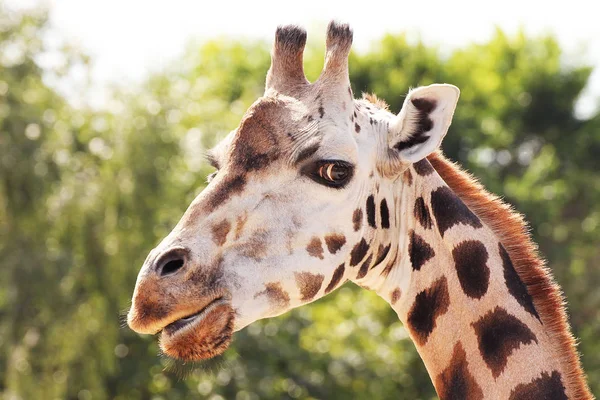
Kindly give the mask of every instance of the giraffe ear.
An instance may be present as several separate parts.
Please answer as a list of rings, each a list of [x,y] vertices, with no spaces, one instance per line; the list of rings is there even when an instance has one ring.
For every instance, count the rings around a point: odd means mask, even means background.
[[[423,159],[438,148],[450,125],[460,93],[459,89],[455,86],[447,84],[434,84],[429,86],[416,88],[408,93],[400,112],[390,125],[388,141],[390,148],[394,149],[399,160],[404,163],[414,163]]]

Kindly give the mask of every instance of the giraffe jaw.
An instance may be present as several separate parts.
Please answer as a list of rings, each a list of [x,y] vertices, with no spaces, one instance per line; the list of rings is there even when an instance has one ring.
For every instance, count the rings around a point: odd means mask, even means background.
[[[197,312],[173,322],[163,328],[160,337],[160,348],[168,356],[186,361],[197,361],[214,357],[223,353],[231,343],[234,323],[234,312],[228,300],[219,297]]]

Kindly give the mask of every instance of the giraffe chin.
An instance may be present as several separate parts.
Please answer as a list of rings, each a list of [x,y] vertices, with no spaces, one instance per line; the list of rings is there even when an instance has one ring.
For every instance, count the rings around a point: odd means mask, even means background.
[[[161,349],[167,356],[185,361],[198,361],[211,358],[221,354],[227,349],[232,339],[234,324],[234,312],[230,304],[225,302],[220,302],[197,314],[180,320],[163,329],[159,340]]]

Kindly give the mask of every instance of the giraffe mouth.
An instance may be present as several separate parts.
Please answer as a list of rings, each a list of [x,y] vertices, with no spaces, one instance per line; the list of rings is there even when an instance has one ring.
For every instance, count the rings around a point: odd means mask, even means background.
[[[234,324],[234,312],[229,300],[222,296],[214,299],[198,311],[175,321],[162,328],[159,341],[161,350],[168,356],[186,361],[197,361],[214,357],[224,352],[228,347],[232,339]]]
[[[225,303],[228,301],[222,296],[216,298],[209,303],[198,311],[185,317],[179,319],[169,324],[163,328],[163,332],[169,335],[172,335],[184,328],[193,324],[198,323],[214,308],[220,304]]]

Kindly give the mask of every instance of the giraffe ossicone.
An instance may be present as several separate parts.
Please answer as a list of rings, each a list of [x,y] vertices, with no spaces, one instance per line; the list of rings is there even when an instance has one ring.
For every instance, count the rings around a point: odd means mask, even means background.
[[[347,25],[333,22],[328,25],[325,65],[319,78],[311,84],[304,75],[302,61],[307,32],[297,26],[278,27],[264,94],[247,111],[238,127],[210,152],[209,160],[217,170],[204,191],[191,204],[171,233],[149,254],[139,274],[127,323],[135,332],[160,335],[160,347],[166,355],[185,360],[200,360],[223,353],[229,345],[234,332],[257,320],[276,316],[329,294],[348,280],[375,291],[389,302],[407,328],[442,399],[474,399],[591,398],[568,325],[560,291],[537,254],[521,217],[447,159],[438,150],[451,122],[460,91],[452,85],[436,84],[411,90],[397,116],[372,98],[353,99],[347,67],[353,33]]]

